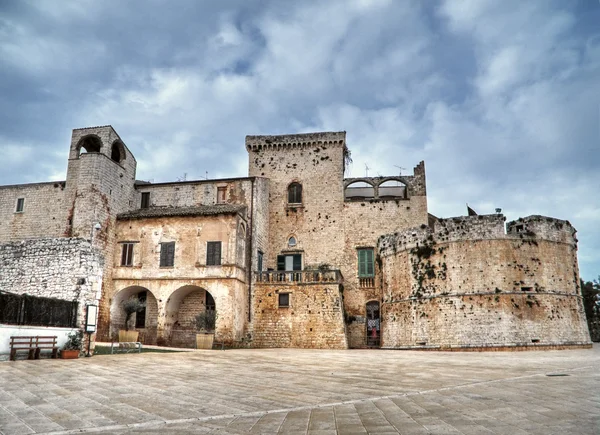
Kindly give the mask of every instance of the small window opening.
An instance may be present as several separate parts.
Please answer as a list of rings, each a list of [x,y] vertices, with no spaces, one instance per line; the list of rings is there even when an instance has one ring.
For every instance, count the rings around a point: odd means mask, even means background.
[[[218,187],[217,190],[217,203],[226,203],[226,201],[227,187]]]
[[[527,287],[523,286],[525,287],[521,287],[521,291],[523,291],[527,292],[532,291],[532,287]]]
[[[263,259],[264,253],[260,251],[258,251],[257,260],[257,266],[258,272],[262,272],[263,270]]]
[[[221,265],[221,241],[214,241],[212,242],[207,242],[207,254],[206,265]]]
[[[90,135],[85,137],[80,140],[77,147],[78,149],[78,154],[80,155],[84,152],[91,153],[95,153],[99,152],[102,146],[102,142],[100,140],[97,136]]]
[[[19,213],[20,213],[24,211],[24,204],[25,198],[19,198],[17,199],[16,212]]]
[[[206,310],[213,310],[213,312],[216,308],[216,305],[213,297],[209,292],[205,291],[205,304]]]
[[[123,242],[122,247],[121,266],[132,266],[133,264],[133,250],[134,244],[132,243],[124,243]]]
[[[517,225],[515,228],[517,233],[520,233],[524,231],[524,225]]]
[[[174,265],[175,242],[161,242],[160,259],[160,267],[173,267]]]
[[[290,294],[288,293],[279,293],[278,296],[278,304],[279,308],[288,308],[290,305]]]
[[[124,152],[122,144],[121,144],[118,140],[113,143],[111,151],[111,159],[116,162],[120,164],[123,159],[124,161]]]
[[[291,248],[296,246],[297,244],[296,238],[293,236],[288,239],[288,247],[290,247]]]
[[[141,207],[142,209],[149,208],[150,202],[150,192],[143,192],[141,195]]]
[[[302,185],[298,183],[294,182],[295,183],[291,183],[288,187],[288,203],[291,204],[301,204],[302,202]]]

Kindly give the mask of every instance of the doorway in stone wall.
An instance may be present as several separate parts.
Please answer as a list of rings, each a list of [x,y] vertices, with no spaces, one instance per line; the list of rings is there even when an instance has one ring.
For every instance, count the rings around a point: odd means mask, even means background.
[[[380,336],[381,332],[380,327],[381,324],[380,319],[380,306],[378,301],[369,301],[366,305],[366,343],[368,347],[380,347]]]

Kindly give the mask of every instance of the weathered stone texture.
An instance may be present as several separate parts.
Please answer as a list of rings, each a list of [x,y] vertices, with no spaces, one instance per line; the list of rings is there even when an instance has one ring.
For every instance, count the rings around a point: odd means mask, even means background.
[[[67,222],[67,212],[68,206],[65,194],[65,182],[52,182],[50,183],[43,183],[9,186],[0,186],[0,243],[5,242],[32,238],[55,237],[63,236],[65,226]],[[18,198],[24,198],[24,208],[22,212],[16,212]]]
[[[254,287],[254,300],[253,304],[254,318],[254,347],[288,347],[344,349],[347,345],[344,328],[341,296],[338,284],[329,284],[309,285],[297,284],[281,285],[256,283]],[[289,293],[290,307],[278,307],[278,297],[280,292]]]
[[[505,235],[503,229],[504,216],[499,215],[447,219],[436,223],[435,231],[427,227],[417,228],[380,238],[379,251],[382,263],[383,321],[383,347],[393,347],[427,345],[432,346],[484,346],[582,344],[589,342],[581,298],[577,270],[576,243],[573,228],[562,221],[539,217],[524,218],[525,222],[536,223],[539,236],[532,231],[509,232]]]
[[[86,305],[91,304],[97,305],[100,298],[100,291],[103,280],[103,257],[100,251],[91,247],[89,241],[72,238],[50,238],[48,239],[34,239],[8,243],[0,245],[0,290],[17,294],[27,294],[32,296],[47,297],[71,301],[76,300],[79,304],[78,323],[84,326]]]

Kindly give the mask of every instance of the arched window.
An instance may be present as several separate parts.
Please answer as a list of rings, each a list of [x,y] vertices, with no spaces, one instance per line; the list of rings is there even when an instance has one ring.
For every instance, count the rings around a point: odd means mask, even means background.
[[[399,180],[394,179],[392,180],[388,180],[380,184],[379,185],[378,193],[380,198],[384,197],[395,198],[406,198],[406,185]]]
[[[125,154],[124,149],[122,143],[118,140],[113,143],[111,151],[111,159],[117,163],[121,163],[121,161],[125,159]]]
[[[302,202],[302,186],[300,183],[294,182],[295,183],[291,183],[288,187],[288,203],[291,204],[301,204]]]
[[[92,152],[99,152],[102,146],[102,142],[97,136],[93,135],[88,135],[81,139],[77,146],[78,153],[78,157],[82,152],[94,153]]]
[[[344,194],[346,200],[361,200],[365,199],[374,198],[375,194],[374,189],[372,185],[366,182],[362,181],[358,181],[348,185],[345,190]]]
[[[292,236],[288,239],[288,247],[291,248],[296,247],[297,243],[296,237]]]

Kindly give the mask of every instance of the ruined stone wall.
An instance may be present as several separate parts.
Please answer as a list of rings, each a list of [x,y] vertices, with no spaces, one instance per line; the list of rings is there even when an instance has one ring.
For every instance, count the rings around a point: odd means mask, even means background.
[[[499,215],[443,219],[436,222],[433,230],[425,226],[382,237],[378,245],[381,263],[383,305],[382,310],[382,346],[387,348],[411,346],[465,347],[534,346],[580,344],[589,343],[579,286],[575,231],[568,222],[537,216],[528,217],[508,224],[509,232],[504,235],[504,217]],[[525,227],[512,231],[523,222]]]
[[[42,183],[8,186],[0,186],[0,242],[5,242],[32,238],[55,237],[60,237],[64,235],[64,231],[67,220],[67,212],[68,206],[64,190],[66,182],[52,182],[48,183]],[[24,207],[22,212],[16,212],[18,198],[24,198]]]
[[[101,253],[96,249],[92,248],[88,240],[70,238],[48,238],[27,240],[6,243],[0,245],[0,290],[21,295],[26,294],[33,296],[53,298],[71,301],[76,300],[79,304],[78,322],[83,328],[85,320],[86,304],[98,304],[102,282],[103,261]]]
[[[281,347],[310,348],[343,349],[347,348],[347,344],[344,327],[342,303],[338,284],[304,285],[300,284],[290,285],[260,284],[255,282],[254,291],[254,336],[253,347]],[[290,307],[278,307],[278,297],[280,292],[289,293]]]

